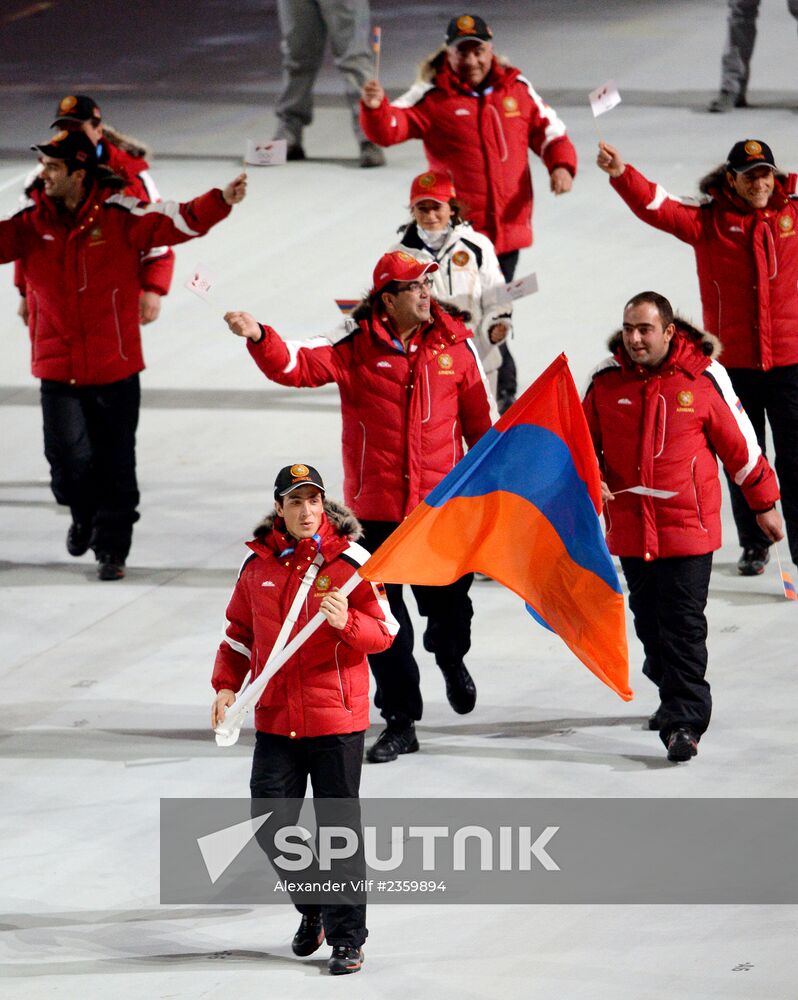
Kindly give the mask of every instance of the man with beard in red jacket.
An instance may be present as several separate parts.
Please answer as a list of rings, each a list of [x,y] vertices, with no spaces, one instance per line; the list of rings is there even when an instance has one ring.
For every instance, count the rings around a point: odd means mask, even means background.
[[[296,463],[279,471],[274,488],[275,510],[256,529],[227,610],[226,633],[217,653],[212,682],[217,694],[211,713],[211,727],[217,727],[248,675],[255,679],[269,661],[320,611],[326,621],[268,683],[255,709],[256,740],[250,786],[253,799],[292,799],[275,807],[280,818],[269,823],[272,830],[295,825],[310,777],[319,825],[325,824],[325,799],[358,799],[365,734],[369,724],[369,674],[365,656],[388,649],[398,629],[381,586],[363,580],[346,598],[338,589],[367,561],[369,554],[358,542],[363,530],[347,507],[327,499],[321,475],[312,466]],[[311,956],[326,939],[334,949],[327,968],[333,975],[359,972],[363,959],[362,946],[367,936],[365,904],[344,898],[328,904],[296,901],[303,916],[291,947],[297,956]],[[271,858],[280,854],[264,829],[258,840]]]
[[[160,195],[150,173],[146,158],[149,152],[142,143],[119,132],[103,121],[98,104],[89,95],[67,95],[58,102],[55,119],[50,127],[65,131],[83,131],[95,146],[99,162],[125,181],[124,193],[146,203],[161,201]],[[141,257],[139,311],[141,324],[145,325],[157,319],[160,313],[161,298],[169,292],[174,268],[174,252],[165,246],[148,249]],[[15,267],[15,282],[21,297],[18,313],[27,326],[28,314],[24,269],[18,261]],[[35,202],[44,188],[38,173],[26,187],[26,195]]]
[[[798,293],[798,200],[795,195],[796,177],[778,172],[770,146],[760,140],[747,139],[734,144],[725,162],[700,181],[703,201],[683,201],[648,180],[607,143],[601,143],[597,163],[610,177],[611,184],[639,219],[691,245],[695,253],[705,328],[719,337],[724,347],[723,361],[736,393],[755,428],[760,448],[765,451],[766,424],[770,423],[791,558],[798,566]],[[761,575],[769,557],[770,538],[760,530],[737,484],[729,480],[730,496],[742,552],[737,569],[741,575]]]
[[[217,188],[186,203],[147,204],[113,192],[122,182],[98,164],[94,143],[81,132],[64,132],[33,148],[41,154],[43,193],[36,203],[0,223],[0,263],[21,260],[26,273],[33,374],[41,380],[45,454],[50,466],[52,490],[58,502],[70,508],[72,515],[66,546],[73,557],[94,549],[100,580],[122,579],[139,500],[135,463],[135,438],[140,402],[139,372],[144,368],[139,322],[139,271],[141,254],[153,246],[184,242],[202,235],[229,214],[231,206],[244,198],[247,178],[242,174],[222,191]]]
[[[308,387],[337,383],[341,398],[345,501],[363,524],[365,548],[374,551],[457,463],[464,453],[463,440],[471,447],[490,427],[496,411],[469,329],[431,299],[429,273],[438,269],[437,262],[420,260],[402,250],[383,254],[374,270],[372,290],[355,311],[337,343],[324,338],[285,343],[272,328],[258,323],[249,313],[231,312],[224,317],[233,333],[248,339],[249,353],[267,377],[284,386]],[[388,725],[366,756],[372,762],[386,762],[418,749],[414,724],[422,715],[419,669],[413,654],[413,629],[400,584],[385,587],[393,614],[401,628],[391,649],[369,658],[377,686],[375,701]],[[413,586],[420,613],[429,620],[422,640],[444,675],[448,700],[456,713],[469,713],[476,703],[476,688],[463,660],[470,647],[472,607],[468,592],[474,577],[470,574],[444,587]]]
[[[557,113],[544,102],[521,72],[493,54],[492,32],[483,19],[471,14],[451,19],[443,46],[421,66],[421,79],[394,103],[390,104],[380,83],[373,79],[364,86],[361,103],[361,123],[367,138],[383,147],[413,139],[422,139],[430,170],[450,175],[473,227],[493,242],[506,282],[513,278],[521,249],[532,244],[533,192],[528,156],[530,148],[542,160],[550,176],[550,189],[556,196],[570,191],[576,170],[576,152]],[[517,385],[515,364],[504,342],[497,392],[500,413],[515,400]]]
[[[720,347],[716,337],[701,333],[674,315],[669,301],[649,290],[636,295],[625,305],[622,329],[609,340],[612,355],[594,370],[583,404],[601,470],[608,549],[620,559],[629,589],[629,604],[645,655],[643,671],[659,688],[660,705],[649,721],[649,728],[658,730],[671,761],[685,761],[694,756],[711,717],[711,695],[705,676],[707,661],[705,612],[713,552],[721,546],[721,497],[717,457],[740,487],[760,528],[772,542],[782,539],[781,518],[775,507],[779,494],[776,478],[758,446],[752,425],[739,404],[725,369],[713,358]]]

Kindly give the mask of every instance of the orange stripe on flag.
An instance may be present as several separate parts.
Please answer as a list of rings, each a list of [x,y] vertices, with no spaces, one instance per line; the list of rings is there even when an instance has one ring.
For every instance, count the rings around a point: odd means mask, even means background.
[[[470,571],[485,572],[529,603],[588,668],[624,700],[634,697],[628,683],[628,658],[625,633],[623,596],[572,560],[553,525],[533,504],[513,493],[498,491],[478,497],[452,497],[440,508],[421,503],[360,570],[364,578],[386,582],[440,585],[452,582]]]

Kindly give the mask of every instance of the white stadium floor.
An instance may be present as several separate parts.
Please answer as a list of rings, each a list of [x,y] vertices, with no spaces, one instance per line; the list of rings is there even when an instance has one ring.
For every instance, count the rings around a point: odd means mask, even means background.
[[[227,599],[252,525],[268,509],[275,470],[300,458],[322,468],[334,495],[341,491],[340,424],[335,390],[290,391],[268,384],[220,319],[226,308],[245,308],[293,339],[322,331],[338,321],[333,299],[361,294],[404,214],[410,178],[424,167],[419,143],[390,149],[387,169],[358,171],[345,109],[327,101],[307,135],[308,163],[250,170],[249,198],[203,241],[178,248],[175,283],[158,322],[143,332],[147,362],[138,449],[142,513],[124,582],[98,583],[90,557],[72,560],[63,547],[69,516],[52,502],[42,450],[38,394],[8,266],[0,290],[5,335],[0,342],[0,579],[2,583],[3,786],[0,933],[2,996],[12,998],[312,998],[335,995],[370,998],[661,998],[786,1000],[796,994],[795,905],[373,906],[364,971],[338,984],[325,976],[318,957],[301,963],[289,951],[296,920],[290,908],[159,906],[158,811],[161,796],[247,796],[251,731],[234,750],[218,750],[208,728],[209,678]],[[561,2],[496,5],[497,50],[506,51],[559,110],[582,157],[573,193],[555,200],[536,161],[535,248],[523,252],[518,274],[537,271],[541,292],[517,305],[514,351],[526,385],[563,349],[581,386],[632,293],[653,287],[700,323],[698,292],[690,249],[634,220],[593,164],[597,133],[583,94],[611,76],[627,100],[597,122],[602,134],[647,174],[685,195],[739,138],[765,138],[784,167],[798,166],[798,39],[783,0],[764,0],[751,87],[756,109],[719,117],[698,113],[717,85],[724,16],[722,0],[609,5]],[[624,704],[580,665],[561,642],[530,621],[518,599],[493,583],[475,583],[474,645],[468,660],[480,694],[472,716],[453,716],[432,658],[420,653],[426,711],[419,728],[421,752],[388,765],[364,767],[362,796],[687,798],[792,796],[796,787],[795,662],[798,608],[782,599],[775,566],[753,581],[736,577],[737,544],[728,507],[707,610],[715,716],[694,762],[670,767],[656,736],[641,727],[657,703],[628,620],[635,701]],[[153,168],[164,197],[185,198],[233,178],[246,137],[269,137],[274,121],[269,102],[227,98],[222,83],[213,103],[98,88],[107,116],[160,151]],[[54,98],[66,91],[56,73],[52,87],[3,84],[0,213],[14,212],[28,141],[45,137]],[[399,88],[453,10],[437,3],[410,5],[404,19],[384,7],[385,82]],[[210,305],[182,288],[197,261],[217,279]],[[327,66],[319,89],[336,91],[336,71]],[[389,49],[390,26],[408,54]],[[375,711],[369,743],[380,729]]]

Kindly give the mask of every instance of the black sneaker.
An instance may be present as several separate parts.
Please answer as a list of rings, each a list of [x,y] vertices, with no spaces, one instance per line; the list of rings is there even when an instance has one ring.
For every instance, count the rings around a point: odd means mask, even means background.
[[[413,722],[406,725],[400,726],[390,723],[366,753],[366,760],[372,763],[390,762],[397,759],[398,755],[416,752],[420,749],[416,736]]]
[[[307,158],[303,146],[299,143],[289,143],[287,146],[287,154],[286,152],[287,161],[303,161]]]
[[[744,576],[750,576],[761,575],[770,558],[769,547],[763,547],[751,546],[744,549],[738,561],[737,566],[738,574]]]
[[[85,554],[88,550],[91,536],[91,526],[83,524],[73,521],[68,530],[66,540],[66,547],[69,554],[74,557],[79,557]]]
[[[655,712],[647,719],[647,727],[649,731],[658,731],[662,728],[661,711],[661,706],[659,706]]]
[[[299,957],[306,957],[316,952],[323,942],[325,935],[321,913],[314,914],[303,914],[301,922],[292,942],[292,952]]]
[[[368,168],[384,166],[386,161],[383,151],[380,147],[370,141],[365,141],[360,144],[360,151],[359,164],[361,168]]]
[[[342,945],[334,945],[328,964],[329,975],[343,975],[359,972],[364,960],[363,949]]]
[[[688,760],[696,755],[698,751],[698,739],[692,731],[686,728],[680,728],[673,731],[668,739],[667,750],[667,759],[674,762],[683,762]]]
[[[125,576],[125,559],[118,554],[107,552],[97,552],[97,576],[99,580],[105,581],[109,581],[121,579]]]
[[[445,679],[447,699],[455,712],[459,714],[468,714],[475,708],[477,694],[474,682],[463,661],[449,665],[439,665]]]

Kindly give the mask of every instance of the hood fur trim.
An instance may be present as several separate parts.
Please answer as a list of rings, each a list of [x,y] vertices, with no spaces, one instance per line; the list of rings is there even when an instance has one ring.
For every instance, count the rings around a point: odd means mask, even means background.
[[[352,512],[343,503],[325,497],[323,507],[328,520],[338,534],[348,538],[352,541],[357,541],[362,538],[364,533],[360,523]],[[256,539],[263,540],[273,528],[277,515],[276,510],[272,510],[255,528],[253,534]]]
[[[677,333],[696,344],[704,355],[713,359],[717,359],[723,350],[722,344],[717,336],[702,330],[694,326],[688,321],[677,314],[674,318]],[[614,355],[622,346],[622,330],[618,329],[608,339],[607,346]]]
[[[111,143],[130,155],[137,158],[150,159],[152,155],[152,151],[146,144],[139,140],[118,131],[106,123],[103,128],[104,134]]]

